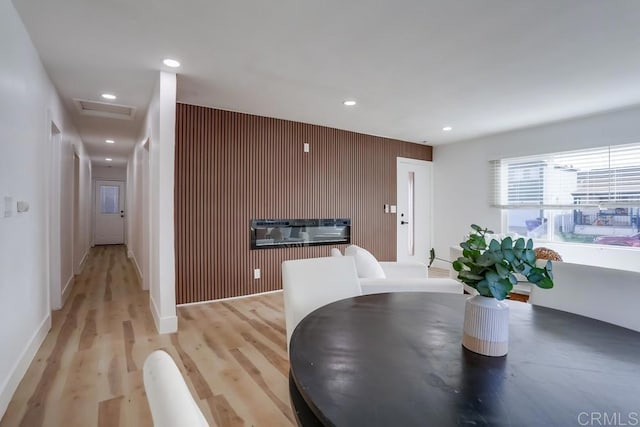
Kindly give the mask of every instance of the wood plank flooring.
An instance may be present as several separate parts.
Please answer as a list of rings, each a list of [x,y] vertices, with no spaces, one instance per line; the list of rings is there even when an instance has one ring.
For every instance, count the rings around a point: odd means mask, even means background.
[[[158,336],[150,314],[148,292],[141,291],[133,265],[126,257],[124,246],[103,246],[93,248],[82,274],[76,277],[73,291],[63,309],[53,313],[53,326],[19,386],[2,420],[0,426],[150,426],[152,422],[143,386],[142,367],[146,356],[156,349],[164,349],[174,358],[200,407],[212,426],[291,426],[295,424],[289,401],[287,374],[289,365],[287,357],[282,294],[278,293],[227,301],[178,308],[179,333]]]

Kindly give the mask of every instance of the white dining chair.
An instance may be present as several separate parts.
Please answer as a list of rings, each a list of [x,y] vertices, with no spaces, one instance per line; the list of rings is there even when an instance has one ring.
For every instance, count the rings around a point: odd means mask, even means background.
[[[636,272],[564,262],[553,262],[552,267],[554,278],[554,287],[550,289],[541,289],[536,286],[532,286],[529,302],[534,305],[548,307],[600,320],[640,332],[640,316],[637,311],[638,301],[640,301],[640,273]]]
[[[282,265],[282,273],[286,329],[287,337],[287,349],[293,332],[298,323],[309,313],[322,306],[338,300],[363,294],[362,293],[353,257],[325,257],[318,258],[284,261]]]
[[[210,426],[193,397],[179,369],[170,355],[163,350],[156,350],[148,356],[144,363],[143,370],[143,378],[145,391],[151,412],[154,427],[206,427]]]

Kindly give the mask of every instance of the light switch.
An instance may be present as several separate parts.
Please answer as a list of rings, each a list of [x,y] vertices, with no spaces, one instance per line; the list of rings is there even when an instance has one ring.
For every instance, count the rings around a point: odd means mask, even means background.
[[[260,279],[261,277],[261,271],[258,267],[257,269],[254,269],[254,279]]]
[[[13,197],[8,196],[4,196],[4,217],[11,217],[13,213]]]
[[[390,207],[390,211],[391,213],[395,213],[397,212],[397,208],[396,205],[391,205]]]
[[[309,153],[310,149],[310,147],[309,143],[304,143],[304,151],[305,153]]]

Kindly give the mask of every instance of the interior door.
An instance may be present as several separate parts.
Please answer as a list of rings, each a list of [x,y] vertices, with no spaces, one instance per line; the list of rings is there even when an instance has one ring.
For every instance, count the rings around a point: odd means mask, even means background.
[[[431,247],[431,224],[432,218],[431,207],[432,163],[425,161],[398,157],[397,163],[397,262],[428,262],[428,253]]]
[[[121,181],[96,181],[95,188],[95,225],[94,244],[98,245],[107,244],[124,244],[125,204],[125,183]]]

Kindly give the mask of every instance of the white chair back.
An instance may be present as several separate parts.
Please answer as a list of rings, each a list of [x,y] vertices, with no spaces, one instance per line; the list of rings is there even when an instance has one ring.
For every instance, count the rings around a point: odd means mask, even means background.
[[[191,394],[188,387],[183,378],[179,369],[169,354],[161,350],[157,350],[150,354],[145,361],[143,368],[143,378],[145,391],[151,412],[154,426],[159,427],[179,427],[183,426],[196,427],[208,427],[209,424]]]
[[[638,301],[640,301],[640,273],[636,272],[599,267],[563,262],[553,262],[554,287],[550,289],[541,289],[533,285],[529,301],[531,304],[548,307],[596,319],[638,331],[640,331],[640,316],[637,311]]]
[[[284,298],[285,318],[288,346],[294,329],[305,316],[316,309],[335,301],[363,294],[362,293],[353,257],[329,257],[284,261],[282,265],[283,292]]]
[[[339,257],[344,256],[338,248],[331,248],[330,253],[331,256],[335,257]]]

